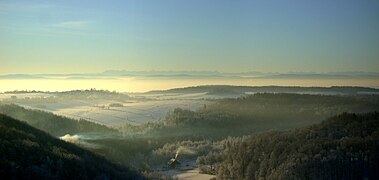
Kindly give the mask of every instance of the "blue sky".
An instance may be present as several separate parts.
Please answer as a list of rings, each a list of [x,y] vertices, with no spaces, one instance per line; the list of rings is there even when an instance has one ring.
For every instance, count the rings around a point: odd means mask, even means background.
[[[227,72],[255,71],[270,72],[299,72],[366,71],[379,72],[379,0],[279,0],[275,1],[265,0],[260,1],[234,0],[168,0],[76,1],[20,1],[13,1],[0,1],[0,74],[25,73],[57,73],[98,72],[111,69],[146,70],[215,70]]]

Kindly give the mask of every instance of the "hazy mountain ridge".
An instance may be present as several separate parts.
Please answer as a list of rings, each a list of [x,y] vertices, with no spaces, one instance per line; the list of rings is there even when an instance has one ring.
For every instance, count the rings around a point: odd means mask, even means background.
[[[296,79],[333,79],[362,78],[379,78],[379,73],[375,72],[325,72],[322,73],[318,72],[289,72],[285,73],[271,72],[260,72],[256,71],[242,72],[230,72],[208,71],[139,71],[117,70],[110,70],[99,73],[82,73],[60,74],[6,74],[0,75],[0,79],[115,79],[125,77],[141,77],[152,78],[156,79],[163,78],[230,78],[239,78],[243,79],[247,78],[254,79],[275,79],[279,78]]]
[[[353,94],[357,94],[361,92],[374,93],[379,93],[379,89],[366,87],[344,86],[320,87],[311,87],[289,86],[241,86],[219,85],[209,85],[205,86],[195,86],[191,87],[177,88],[166,90],[153,90],[146,93],[200,93],[204,92],[209,93],[235,93],[239,94],[252,93],[263,93],[267,92],[280,93],[322,93]]]

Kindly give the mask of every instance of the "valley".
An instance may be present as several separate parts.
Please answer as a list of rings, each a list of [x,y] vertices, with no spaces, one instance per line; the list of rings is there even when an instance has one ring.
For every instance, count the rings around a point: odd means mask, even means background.
[[[307,127],[320,123],[329,118],[346,112],[362,114],[379,111],[379,101],[378,90],[370,88],[348,87],[321,88],[285,87],[267,87],[202,86],[162,91],[155,91],[143,93],[123,93],[100,90],[79,90],[64,92],[9,92],[1,94],[0,113],[7,115],[25,122],[37,128],[45,131],[64,141],[74,144],[104,157],[109,161],[135,170],[150,178],[206,179],[219,177],[224,157],[220,155],[226,152],[227,144],[241,142],[240,138],[260,136],[272,132],[284,132]],[[173,166],[171,160],[178,165]]]

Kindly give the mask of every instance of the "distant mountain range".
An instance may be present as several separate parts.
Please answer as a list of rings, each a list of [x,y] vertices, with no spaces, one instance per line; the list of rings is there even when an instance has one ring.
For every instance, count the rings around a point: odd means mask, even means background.
[[[251,72],[234,72],[236,73],[213,71],[143,71],[114,70],[110,70],[100,73],[84,73],[62,74],[8,74],[0,75],[0,79],[115,79],[125,77],[155,78],[159,79],[163,78],[176,79],[193,79],[216,78],[251,79],[379,79],[379,72],[329,72],[325,73],[311,72],[291,72],[287,73],[265,72],[249,71]]]

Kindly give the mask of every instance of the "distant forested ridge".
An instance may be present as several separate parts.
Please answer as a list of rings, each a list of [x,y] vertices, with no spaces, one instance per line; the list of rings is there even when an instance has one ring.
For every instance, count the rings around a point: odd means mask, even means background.
[[[62,136],[66,134],[74,134],[86,132],[115,132],[117,131],[106,126],[98,124],[84,120],[76,120],[68,118],[63,116],[59,116],[45,111],[27,109],[23,107],[17,105],[11,104],[0,104],[0,113],[4,114],[16,119],[27,122],[30,125],[44,131],[49,133],[54,136]]]
[[[131,98],[127,95],[122,93],[119,93],[114,91],[102,90],[91,89],[87,90],[74,90],[70,91],[58,92],[50,93],[57,96],[60,98],[73,99],[102,99],[113,100],[124,101],[129,99]]]
[[[379,179],[379,112],[373,112],[371,113],[360,114],[344,113],[330,118],[317,125],[314,125],[307,128],[287,131],[277,131],[269,132],[258,135],[245,136],[240,138],[229,138],[223,141],[223,150],[218,152],[213,152],[198,158],[197,163],[205,172],[217,174],[217,179],[353,179]]]
[[[144,179],[144,177],[136,173],[122,167],[110,163],[103,158],[76,146],[53,137],[24,123],[7,116],[0,114],[0,177],[3,179]]]
[[[362,95],[342,96],[293,94],[279,93],[275,94],[269,93],[262,93],[242,97],[234,99],[225,99],[219,100],[212,104],[199,109],[196,111],[192,111],[184,109],[175,109],[169,113],[163,122],[165,126],[164,127],[176,129],[180,132],[184,132],[188,128],[197,132],[212,135],[209,133],[225,135],[244,135],[260,131],[272,129],[279,129],[279,130],[291,128],[302,127],[320,122],[324,119],[345,112],[362,113],[366,112],[379,111],[379,96],[375,95]],[[198,132],[203,129],[203,132]]]
[[[40,91],[8,91],[4,93],[12,95],[12,98],[8,99],[3,99],[2,102],[15,103],[33,104],[44,103],[50,103],[66,101],[77,100],[83,100],[87,101],[94,100],[111,100],[121,102],[126,102],[132,98],[126,94],[113,91],[90,89],[85,90],[75,90],[58,92]],[[33,94],[36,93],[40,95],[34,97],[19,97],[20,94]]]
[[[251,93],[265,93],[269,92],[274,93],[317,93],[324,94],[322,93],[329,94],[327,93],[334,94],[348,94],[352,95],[355,94],[374,93],[379,94],[379,89],[364,87],[343,86],[321,87],[311,87],[289,86],[242,86],[220,85],[207,85],[205,86],[195,86],[191,87],[177,88],[166,90],[154,90],[146,93],[152,94],[157,93],[198,93],[219,94],[244,94],[248,92]]]

